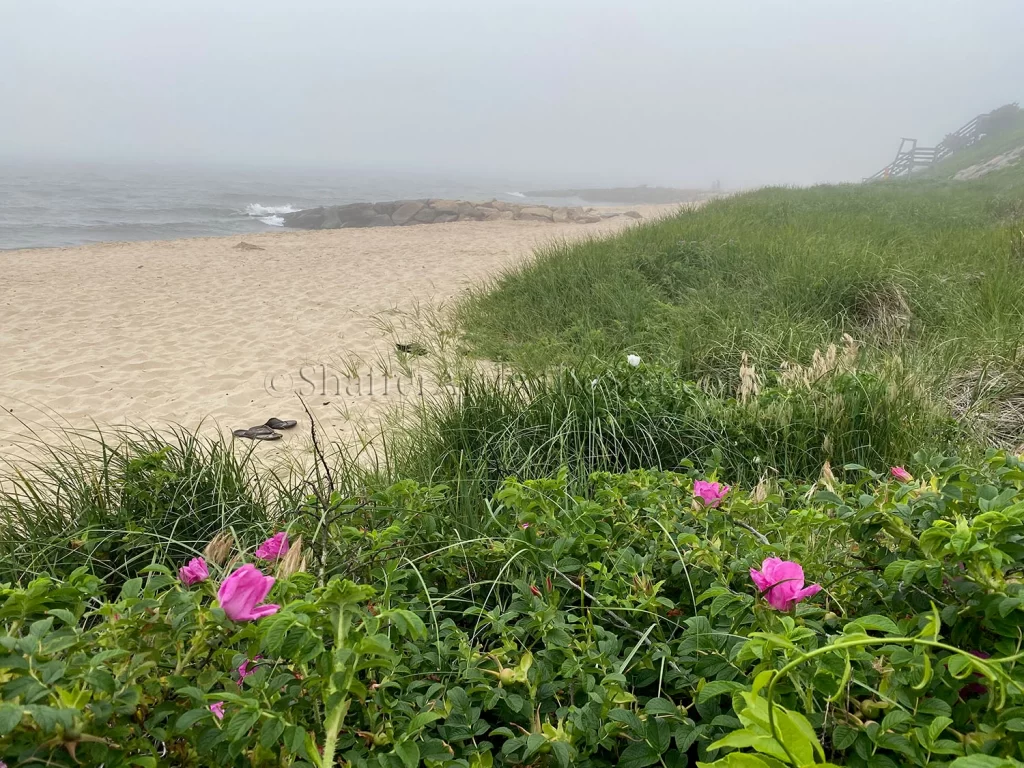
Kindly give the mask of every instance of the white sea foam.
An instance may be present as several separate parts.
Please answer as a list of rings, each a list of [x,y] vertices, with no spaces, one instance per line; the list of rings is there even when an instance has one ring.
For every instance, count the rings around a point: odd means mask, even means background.
[[[248,216],[255,217],[273,217],[277,214],[293,213],[299,210],[290,205],[274,206],[267,206],[257,203],[252,203],[246,206],[245,212]]]
[[[511,196],[523,198],[527,197],[526,196],[526,195],[520,192],[508,192],[507,194]]]
[[[272,226],[284,226],[284,219],[280,216],[273,215],[259,218],[259,220],[265,224]]]

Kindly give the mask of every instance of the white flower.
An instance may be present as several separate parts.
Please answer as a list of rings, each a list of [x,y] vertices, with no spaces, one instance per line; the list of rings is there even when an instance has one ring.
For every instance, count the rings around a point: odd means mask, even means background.
[[[599,381],[597,378],[596,378],[591,381],[591,389],[595,389]]]
[[[630,366],[634,367],[638,367],[642,362],[640,356],[633,354],[629,354],[627,357],[627,361]]]

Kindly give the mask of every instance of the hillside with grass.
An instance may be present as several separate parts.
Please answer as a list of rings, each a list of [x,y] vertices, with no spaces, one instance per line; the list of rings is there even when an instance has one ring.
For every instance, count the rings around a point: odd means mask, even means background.
[[[451,386],[427,397],[413,418],[385,428],[369,453],[314,436],[309,462],[271,468],[238,445],[185,432],[109,431],[41,451],[35,461],[6,468],[0,487],[0,765],[385,767],[802,768],[809,766],[999,768],[1024,767],[1024,356],[1024,161],[964,183],[954,173],[1007,151],[1003,139],[978,143],[918,176],[870,184],[766,189],[717,201],[604,239],[550,247],[467,298],[422,350]]]

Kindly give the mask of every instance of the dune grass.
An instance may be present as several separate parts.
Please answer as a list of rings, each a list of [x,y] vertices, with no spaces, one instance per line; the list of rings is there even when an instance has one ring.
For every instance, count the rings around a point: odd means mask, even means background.
[[[866,369],[881,371],[897,363],[954,413],[1002,411],[984,423],[1000,422],[999,437],[1012,437],[1006,417],[1024,392],[1021,346],[1024,335],[1024,263],[1018,243],[1024,219],[1024,168],[1021,164],[966,184],[919,179],[895,183],[764,190],[722,200],[605,239],[547,247],[534,262],[507,271],[461,306],[459,319],[472,352],[536,374],[557,365],[577,366],[636,353],[690,380],[708,379],[730,390],[736,386],[744,352],[763,373],[792,363],[808,364],[815,354],[849,334],[863,346]]]

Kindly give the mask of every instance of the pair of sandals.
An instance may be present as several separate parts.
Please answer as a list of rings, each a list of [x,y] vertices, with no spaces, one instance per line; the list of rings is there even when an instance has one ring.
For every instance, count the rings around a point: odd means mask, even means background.
[[[282,436],[277,430],[291,429],[297,425],[297,420],[283,420],[273,417],[264,424],[245,429],[239,429],[233,430],[233,435],[239,438],[270,441],[280,439]]]

